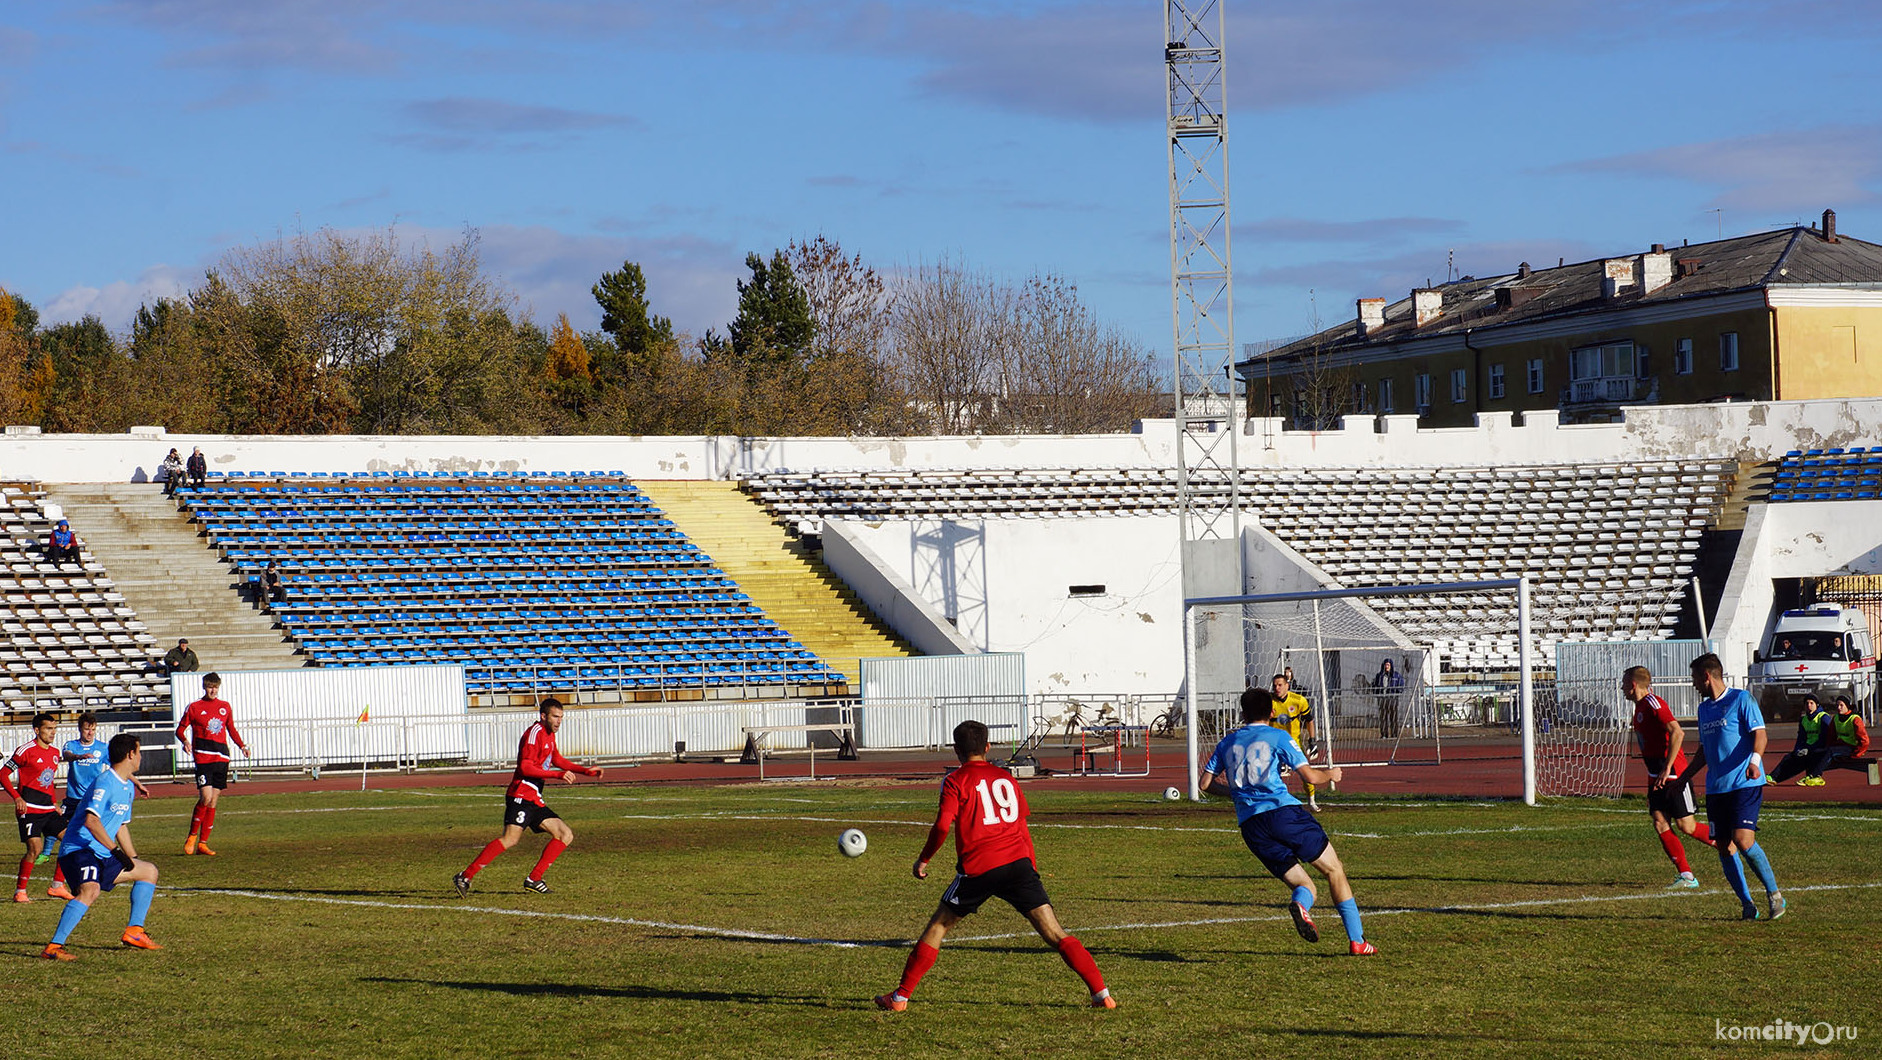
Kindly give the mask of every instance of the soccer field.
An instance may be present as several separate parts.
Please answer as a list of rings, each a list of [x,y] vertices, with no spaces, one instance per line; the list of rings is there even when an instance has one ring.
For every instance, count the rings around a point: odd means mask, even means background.
[[[948,850],[926,883],[908,873],[932,813],[936,785],[660,788],[583,785],[551,793],[578,840],[548,875],[555,893],[533,896],[519,887],[544,842],[532,835],[485,871],[468,901],[454,897],[449,880],[497,830],[498,788],[278,795],[244,784],[221,804],[214,858],[180,856],[188,800],[140,802],[132,835],[164,874],[149,924],[162,952],[120,949],[125,889],[103,898],[72,939],[76,963],[32,961],[52,931],[61,903],[44,899],[0,911],[0,948],[14,1041],[35,1055],[453,1057],[984,1055],[1176,1056],[1669,1055],[1764,1053],[1777,1045],[1730,1040],[1730,1028],[1779,1022],[1854,1027],[1860,1039],[1786,1055],[1871,1055],[1882,1028],[1873,922],[1882,887],[1882,810],[1791,803],[1766,808],[1763,838],[1791,906],[1782,921],[1741,923],[1711,851],[1688,845],[1702,890],[1678,893],[1640,802],[1333,804],[1322,817],[1351,872],[1379,958],[1351,958],[1323,886],[1319,945],[1302,943],[1287,920],[1284,891],[1243,848],[1225,801],[1193,807],[1135,793],[1073,792],[1028,786],[1042,873],[1062,921],[1093,951],[1122,1007],[1093,1012],[1078,979],[998,901],[959,926],[905,1014],[880,1013],[869,999],[895,986],[906,951],[947,883]],[[869,834],[863,858],[840,858],[833,839],[850,824]]]

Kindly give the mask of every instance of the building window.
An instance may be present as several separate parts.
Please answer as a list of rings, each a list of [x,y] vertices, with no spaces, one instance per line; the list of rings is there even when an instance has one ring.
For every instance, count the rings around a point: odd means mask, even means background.
[[[1636,350],[1631,341],[1581,348],[1571,351],[1570,403],[1606,403],[1633,400],[1636,394],[1637,373]]]
[[[1674,373],[1680,375],[1691,374],[1693,370],[1693,343],[1689,337],[1676,340],[1674,355]]]
[[[1273,417],[1280,417],[1284,416],[1284,400],[1282,395],[1278,393],[1270,393],[1270,400],[1269,415]]]
[[[1542,358],[1535,358],[1528,361],[1527,370],[1528,392],[1532,394],[1541,394],[1544,390],[1545,383],[1543,363]]]
[[[1415,403],[1419,414],[1426,414],[1431,407],[1433,383],[1432,376],[1428,373],[1421,373],[1415,376]]]
[[[1491,364],[1489,371],[1488,394],[1489,399],[1502,399],[1505,395],[1505,371],[1504,364]]]
[[[1719,348],[1720,370],[1726,372],[1731,372],[1739,370],[1739,353],[1738,334],[1733,332],[1719,334]]]
[[[1378,385],[1378,403],[1380,412],[1388,414],[1394,412],[1393,380],[1389,378],[1381,378]]]
[[[1468,372],[1464,369],[1454,369],[1451,374],[1451,400],[1455,403],[1464,403],[1468,398]]]
[[[1365,413],[1371,411],[1368,407],[1369,401],[1368,386],[1362,381],[1357,381],[1352,384],[1351,405],[1353,413]]]

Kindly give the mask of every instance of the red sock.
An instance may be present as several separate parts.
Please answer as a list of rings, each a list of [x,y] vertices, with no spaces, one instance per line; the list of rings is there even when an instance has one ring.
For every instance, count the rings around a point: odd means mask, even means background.
[[[1693,837],[1699,841],[1710,846],[1716,846],[1709,829],[1708,824],[1697,824]]]
[[[1066,936],[1058,945],[1058,952],[1067,965],[1081,977],[1091,992],[1095,994],[1105,989],[1105,984],[1097,964],[1088,951],[1076,937]]]
[[[63,874],[62,868],[56,860],[54,863],[53,882],[56,884],[63,884],[65,881]]]
[[[207,841],[214,824],[216,813],[215,807],[211,806],[202,808],[200,838],[203,842]]]
[[[464,871],[463,875],[467,878],[473,878],[485,867],[506,850],[500,840],[491,840]]]
[[[1675,830],[1669,829],[1659,833],[1659,837],[1666,852],[1680,873],[1690,873],[1691,869],[1684,853],[1682,845]]]
[[[938,949],[934,947],[918,942],[914,947],[905,965],[901,982],[895,992],[906,998],[910,997],[922,978],[932,967],[938,958]]]
[[[190,820],[190,829],[189,834],[193,836],[199,836],[201,832],[201,821],[204,808],[200,803],[193,808]]]
[[[540,881],[547,870],[568,846],[560,840],[551,839],[546,846],[539,860],[530,874],[528,878]]]
[[[19,864],[17,889],[22,890],[26,889],[30,881],[33,868],[34,858],[30,853],[22,857]]]

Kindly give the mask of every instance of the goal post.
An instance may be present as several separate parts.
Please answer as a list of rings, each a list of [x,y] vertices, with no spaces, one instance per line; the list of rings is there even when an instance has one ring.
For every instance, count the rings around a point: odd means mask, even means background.
[[[1519,727],[1522,798],[1533,806],[1537,795],[1536,744],[1533,673],[1536,665],[1529,578],[1521,578],[1188,598],[1183,602],[1189,796],[1200,799],[1199,729],[1204,710],[1221,711],[1247,686],[1267,687],[1269,675],[1293,669],[1312,706],[1321,765],[1382,765],[1422,759],[1434,764],[1441,760],[1440,728],[1446,718],[1441,692],[1470,687],[1472,675],[1495,673],[1510,710],[1507,721]],[[1479,704],[1482,719],[1490,719],[1492,707]]]

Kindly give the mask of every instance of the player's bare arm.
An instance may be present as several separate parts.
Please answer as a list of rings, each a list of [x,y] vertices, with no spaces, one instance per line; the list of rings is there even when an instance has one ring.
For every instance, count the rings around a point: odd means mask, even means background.
[[[1762,755],[1766,748],[1768,741],[1768,734],[1764,726],[1754,730],[1752,734],[1752,753],[1748,762],[1745,776],[1747,780],[1756,779],[1763,775],[1762,760]]]
[[[1688,760],[1688,765],[1680,774],[1678,779],[1681,783],[1685,783],[1701,769],[1706,765],[1706,759],[1703,741],[1697,745]]]
[[[1654,779],[1652,787],[1657,788],[1663,786],[1673,777],[1673,763],[1680,758],[1684,737],[1684,730],[1677,720],[1672,720],[1667,723],[1669,746],[1666,764],[1658,777]]]
[[[924,880],[928,878],[928,861],[918,859],[914,862],[912,871],[915,878],[919,880]]]
[[[1291,768],[1306,782],[1317,785],[1330,783],[1335,784],[1340,783],[1343,773],[1342,767],[1334,766],[1322,769],[1304,763]]]

